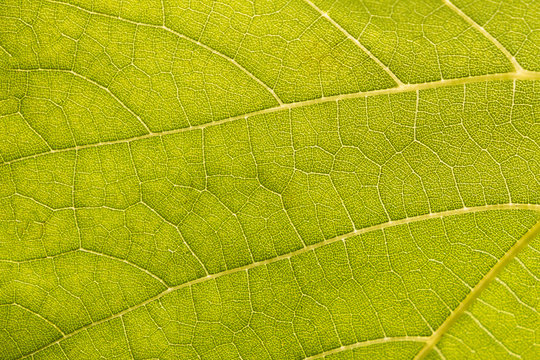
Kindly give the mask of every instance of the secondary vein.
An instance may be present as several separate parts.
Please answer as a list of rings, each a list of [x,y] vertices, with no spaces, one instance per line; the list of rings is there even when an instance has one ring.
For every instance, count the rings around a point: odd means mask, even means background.
[[[540,72],[524,71],[519,72],[481,75],[472,77],[460,78],[417,84],[409,84],[393,88],[373,90],[369,91],[329,96],[271,107],[244,114],[237,115],[212,122],[194,126],[152,133],[134,137],[75,146],[47,151],[31,155],[24,156],[0,163],[0,166],[11,164],[25,160],[42,156],[49,154],[89,148],[94,147],[123,143],[159,136],[162,136],[203,129],[208,127],[217,126],[226,123],[259,115],[267,114],[300,107],[344,100],[381,95],[386,95],[431,89],[443,88],[452,86],[476,83],[488,81],[513,80],[540,80]],[[10,69],[14,71],[61,71],[54,69]]]
[[[23,359],[29,357],[42,350],[50,347],[87,329],[116,318],[118,318],[128,313],[144,306],[174,291],[213,279],[243,271],[247,271],[253,268],[260,266],[267,265],[305,253],[326,245],[347,239],[354,236],[395,226],[407,224],[430,219],[439,219],[449,216],[483,211],[496,210],[525,210],[540,211],[540,205],[532,204],[498,204],[494,205],[489,205],[456,209],[416,216],[388,222],[360,229],[308,246],[302,248],[298,250],[269,259],[252,263],[247,265],[213,274],[171,287],[136,305],[125,309],[108,317],[86,325],[24,356]],[[508,256],[516,246],[516,245],[494,266],[497,268],[500,262]],[[540,232],[540,222],[534,226],[537,232]],[[522,237],[516,244],[522,243]],[[430,338],[433,342],[434,333]],[[527,244],[523,244],[520,249]],[[492,272],[490,271],[486,277]]]
[[[540,220],[535,225],[512,246],[499,260],[495,265],[478,283],[458,306],[454,310],[450,315],[432,335],[425,345],[417,355],[414,360],[422,360],[427,356],[444,335],[458,319],[480,295],[485,288],[493,281],[504,267],[518,255],[520,251],[528,245],[536,236],[540,234]]]
[[[444,0],[445,5],[466,21],[472,27],[477,30],[492,43],[506,56],[513,66],[516,72],[521,72],[525,71],[510,52],[492,35],[482,26],[476,22],[455,5],[449,0]]]
[[[320,15],[326,19],[335,27],[357,46],[364,52],[384,70],[394,81],[399,86],[404,86],[405,84],[390,70],[388,66],[379,59],[369,50],[338,23],[334,20],[325,12],[324,12],[313,3],[309,0],[304,0],[308,5],[317,11]]]

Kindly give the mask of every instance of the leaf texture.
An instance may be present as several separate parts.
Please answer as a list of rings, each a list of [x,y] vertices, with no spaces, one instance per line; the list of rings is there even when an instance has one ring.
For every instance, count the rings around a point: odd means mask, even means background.
[[[538,1],[407,0],[389,1],[316,0],[258,1],[228,0],[35,0],[1,0],[0,5],[0,359],[8,359],[482,359],[537,359],[540,355],[539,285],[540,173],[540,5]]]

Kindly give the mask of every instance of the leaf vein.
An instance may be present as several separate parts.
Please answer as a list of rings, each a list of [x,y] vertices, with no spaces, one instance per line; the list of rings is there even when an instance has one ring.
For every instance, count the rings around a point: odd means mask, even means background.
[[[475,207],[461,208],[396,220],[356,230],[300,249],[295,251],[265,260],[253,263],[240,267],[231,269],[210,275],[168,288],[164,291],[138,304],[123,310],[113,315],[94,322],[84,326],[66,335],[52,343],[43,346],[24,356],[23,358],[29,357],[44,349],[54,345],[87,329],[98,325],[119,317],[144,306],[174,291],[200,283],[227,275],[243,271],[246,271],[259,266],[268,265],[318,248],[335,242],[344,240],[348,238],[373,231],[382,230],[386,228],[431,219],[440,219],[444,217],[475,212],[495,210],[527,210],[540,211],[540,205],[530,204],[498,204],[496,205],[487,205]],[[477,297],[477,291],[473,290],[465,300],[456,308],[452,314],[430,338],[430,340],[417,356],[417,360],[422,359],[436,344],[437,336],[441,334],[440,329],[447,326],[448,319],[455,319],[455,313],[459,311],[461,315],[465,308],[462,309],[463,304],[467,302],[472,293]],[[485,279],[492,275],[494,269],[500,269],[501,264],[504,260],[504,265],[514,257],[517,252],[528,243],[523,241],[531,232],[530,230],[526,235],[519,240],[510,251],[506,253],[490,272],[485,276],[475,288],[479,286],[485,286]],[[540,232],[540,222],[533,228],[535,232]],[[427,352],[424,350],[428,348]]]
[[[449,8],[455,13],[462,18],[472,27],[477,30],[500,50],[511,63],[514,68],[516,72],[520,72],[525,71],[517,61],[515,57],[492,35],[482,26],[476,22],[455,5],[449,0],[444,0],[445,5]]]
[[[324,12],[311,1],[309,0],[302,0],[315,10],[323,17],[327,20],[357,46],[382,68],[393,80],[399,87],[405,85],[390,69],[387,65],[386,65],[379,59],[357,39],[354,37],[338,23],[334,20],[325,12]]]
[[[454,310],[450,315],[432,335],[417,355],[414,360],[421,360],[425,358],[437,344],[445,333],[449,330],[459,317],[465,313],[471,315],[467,310],[472,303],[478,298],[483,291],[491,282],[495,280],[500,271],[511,261],[518,255],[520,251],[528,245],[540,232],[540,220],[535,225],[512,246],[476,285],[459,305]]]
[[[284,104],[277,106],[263,109],[215,121],[193,126],[163,131],[122,139],[69,147],[20,157],[0,163],[0,166],[9,164],[54,153],[103,146],[140,140],[157,136],[163,136],[190,131],[198,130],[258,115],[267,114],[300,107],[357,98],[394,94],[420,90],[443,88],[451,86],[468,84],[491,81],[516,80],[529,80],[531,81],[540,80],[540,73],[536,72],[525,71],[517,73],[504,73],[484,75],[416,84],[411,84],[393,88],[376,90],[323,97],[316,99]],[[18,69],[10,69],[13,71],[37,71],[41,70],[50,71],[55,71],[55,69],[36,69],[32,70]]]
[[[51,3],[60,4],[74,8],[92,15],[105,17],[139,26],[144,26],[163,30],[205,49],[226,60],[235,66],[264,88],[271,94],[278,104],[284,104],[280,98],[274,91],[272,88],[235,60],[227,55],[201,42],[176,31],[164,25],[158,25],[136,21],[117,16],[112,15],[87,9],[86,8],[62,1],[48,0],[42,0]],[[163,20],[165,23],[165,14],[163,14]]]

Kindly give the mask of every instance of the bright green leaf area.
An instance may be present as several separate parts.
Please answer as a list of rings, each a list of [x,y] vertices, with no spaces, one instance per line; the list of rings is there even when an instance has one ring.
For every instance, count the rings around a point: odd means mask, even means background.
[[[218,0],[0,0],[0,359],[315,359],[374,360],[540,359],[540,40],[540,1],[521,0],[478,1],[474,0]]]

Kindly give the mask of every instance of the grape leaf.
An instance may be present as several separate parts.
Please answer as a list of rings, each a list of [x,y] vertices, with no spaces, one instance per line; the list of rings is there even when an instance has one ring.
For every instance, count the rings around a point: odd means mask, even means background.
[[[539,359],[540,181],[540,1],[411,0],[385,1],[322,0],[105,0],[1,0],[0,5],[0,359],[480,359]]]

